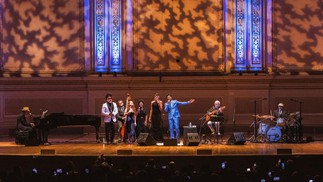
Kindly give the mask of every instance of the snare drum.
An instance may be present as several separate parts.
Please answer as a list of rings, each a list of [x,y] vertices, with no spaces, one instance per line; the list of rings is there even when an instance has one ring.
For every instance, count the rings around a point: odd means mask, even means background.
[[[268,130],[267,134],[268,140],[271,142],[278,142],[280,140],[281,136],[281,129],[278,127],[272,127]]]
[[[283,118],[278,118],[276,122],[277,124],[277,126],[281,126],[282,127],[286,125],[285,119]]]
[[[266,135],[267,131],[268,131],[269,125],[265,123],[261,122],[259,123],[258,134],[265,135]]]

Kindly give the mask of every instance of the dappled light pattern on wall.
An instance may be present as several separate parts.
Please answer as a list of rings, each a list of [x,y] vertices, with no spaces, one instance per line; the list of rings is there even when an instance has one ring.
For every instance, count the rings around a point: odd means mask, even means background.
[[[222,0],[179,0],[134,0],[134,53],[134,71],[172,71],[176,72],[189,71],[196,71],[205,72],[216,71],[223,72],[225,67],[223,60],[223,23]]]
[[[3,50],[3,66],[2,71],[9,76],[42,76],[43,73],[47,76],[56,76],[62,74],[70,74],[84,71],[83,28],[83,0],[30,0],[26,1],[18,0],[1,0],[3,8],[2,37],[1,46]]]
[[[288,72],[293,70],[298,71],[312,72],[313,71],[323,71],[323,0],[308,0],[304,1],[300,0],[296,1],[292,0],[285,0],[283,1],[276,1],[274,24],[275,27],[274,34],[276,34],[276,49],[275,47],[276,54],[274,68],[276,68],[280,71],[284,71]]]

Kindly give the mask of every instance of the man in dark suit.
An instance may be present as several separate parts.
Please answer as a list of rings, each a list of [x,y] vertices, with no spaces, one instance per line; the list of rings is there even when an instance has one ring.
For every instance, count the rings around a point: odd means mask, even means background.
[[[289,112],[288,111],[284,109],[284,105],[283,103],[279,103],[278,105],[278,109],[276,110],[274,110],[273,115],[275,117],[275,121],[278,126],[284,126],[286,124],[287,118],[289,114]]]
[[[117,122],[117,126],[116,124],[117,129],[118,143],[120,143],[125,140],[126,136],[125,138],[126,131],[125,133],[123,129],[122,131],[122,126],[123,128],[125,120],[125,116],[124,114],[126,107],[125,109],[124,102],[121,100],[119,100],[118,103],[118,107]]]
[[[18,132],[28,132],[28,138],[31,139],[36,139],[37,137],[35,129],[35,123],[34,123],[32,115],[30,111],[29,107],[23,107],[21,111],[23,112],[18,116],[17,121],[17,128]]]
[[[27,131],[29,132],[32,131],[35,126],[34,121],[33,123],[32,115],[30,111],[29,107],[23,107],[22,110],[22,114],[19,115],[17,119],[17,126],[18,130]]]

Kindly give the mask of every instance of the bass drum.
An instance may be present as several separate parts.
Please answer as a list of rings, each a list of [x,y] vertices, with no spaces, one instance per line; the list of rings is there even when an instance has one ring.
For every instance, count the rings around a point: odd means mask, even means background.
[[[278,142],[281,138],[281,129],[278,127],[272,127],[268,130],[267,134],[268,140],[271,142]]]
[[[261,122],[259,123],[258,134],[265,135],[266,135],[267,131],[268,131],[269,125],[265,123]]]

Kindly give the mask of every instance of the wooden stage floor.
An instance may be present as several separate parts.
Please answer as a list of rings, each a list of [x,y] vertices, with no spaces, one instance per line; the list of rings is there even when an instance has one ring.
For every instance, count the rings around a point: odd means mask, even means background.
[[[243,145],[227,145],[225,141],[227,141],[228,137],[220,140],[219,144],[200,144],[197,146],[186,146],[182,145],[174,146],[164,146],[161,144],[154,146],[140,146],[136,144],[124,144],[108,145],[95,142],[94,135],[90,134],[91,135],[68,135],[51,137],[50,140],[52,145],[46,146],[30,146],[18,145],[14,143],[14,138],[10,137],[0,139],[0,155],[25,156],[50,155],[53,156],[97,156],[101,154],[108,156],[129,156],[127,155],[136,156],[197,156],[201,155],[216,156],[252,156],[273,155],[277,155],[281,154],[280,151],[285,152],[291,151],[293,155],[323,155],[323,141],[317,141],[306,143],[251,143],[248,141]]]

